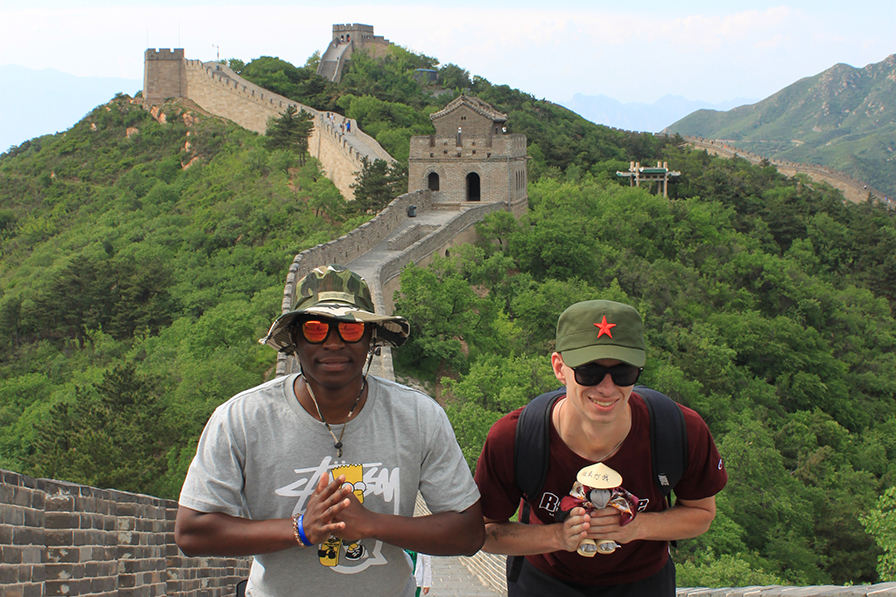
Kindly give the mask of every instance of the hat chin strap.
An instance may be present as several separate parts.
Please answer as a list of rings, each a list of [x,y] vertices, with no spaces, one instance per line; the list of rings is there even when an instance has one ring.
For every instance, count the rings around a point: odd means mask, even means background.
[[[368,353],[368,357],[367,364],[365,372],[365,377],[369,374],[369,370],[373,360],[374,356],[379,356],[381,353],[381,349],[379,346],[375,346],[376,338],[376,329],[375,327],[372,333],[370,347]]]

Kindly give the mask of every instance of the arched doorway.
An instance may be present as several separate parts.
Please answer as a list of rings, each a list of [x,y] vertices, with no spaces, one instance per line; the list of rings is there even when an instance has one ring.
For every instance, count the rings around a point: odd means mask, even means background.
[[[480,176],[474,172],[470,172],[466,178],[466,201],[480,201],[481,197],[480,182]]]
[[[428,189],[435,192],[440,190],[440,184],[439,175],[435,172],[431,172],[428,176]]]

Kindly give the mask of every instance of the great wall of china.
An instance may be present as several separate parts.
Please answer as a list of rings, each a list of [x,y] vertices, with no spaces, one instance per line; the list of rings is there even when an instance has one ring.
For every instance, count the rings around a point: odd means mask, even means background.
[[[278,116],[292,105],[313,115],[315,125],[309,140],[309,152],[321,161],[328,176],[347,199],[354,197],[351,185],[362,166],[361,158],[366,156],[370,160],[381,159],[391,162],[392,158],[376,141],[358,129],[355,122],[341,117],[331,119],[324,113],[262,88],[244,79],[223,64],[186,59],[182,50],[146,50],[145,65],[144,103],[155,106],[169,98],[187,98],[209,113],[228,119],[249,130],[264,134],[269,118]],[[348,133],[344,123],[350,124]]]
[[[896,202],[882,192],[845,174],[821,165],[807,164],[790,162],[785,160],[771,159],[732,146],[723,141],[714,140],[697,137],[684,136],[685,142],[696,149],[705,150],[710,154],[728,158],[739,157],[747,160],[755,165],[759,165],[766,161],[777,168],[779,172],[789,177],[799,174],[805,174],[815,181],[824,182],[841,191],[846,199],[854,203],[858,203],[866,201],[869,195],[892,208],[896,207]]]
[[[249,558],[192,558],[184,556],[172,541],[175,501],[30,477],[0,470],[0,593],[3,597],[94,596],[153,597],[163,595],[214,597],[233,594],[236,582],[247,575]],[[375,218],[344,237],[297,254],[287,276],[282,307],[287,310],[292,304],[295,281],[313,267],[325,262],[358,263],[371,284],[378,310],[391,311],[391,292],[397,288],[397,275],[407,262],[425,263],[432,255],[471,238],[473,223],[502,206],[496,203],[471,206],[437,204],[428,189],[397,198]],[[391,160],[386,152],[352,123],[350,134],[324,114],[249,83],[221,64],[184,59],[182,50],[147,50],[146,61],[165,61],[146,82],[144,93],[148,104],[172,97],[186,97],[204,110],[262,134],[269,117],[278,115],[291,104],[315,115],[315,130],[308,146],[339,189],[348,199],[362,156]],[[847,587],[763,587],[678,589],[678,596],[710,597],[759,595],[775,597],[801,595],[806,597],[896,595],[896,583]],[[843,190],[848,199],[865,201],[868,191],[855,195],[861,184],[823,167],[771,162],[787,175],[803,172]],[[481,553],[463,561],[474,574],[500,594],[504,592],[504,557]],[[763,158],[711,141],[688,137],[692,146],[729,157],[736,155],[758,164]],[[390,355],[386,352],[379,365],[381,374],[392,377]],[[408,219],[410,206],[419,210],[420,226]],[[282,358],[277,365],[278,375],[288,371],[291,364]],[[423,225],[425,215],[434,216],[435,225]],[[375,253],[375,263],[364,265],[363,258]],[[382,259],[377,251],[381,245],[388,251]],[[425,513],[425,506],[418,504],[418,513]],[[180,62],[185,68],[169,68]]]

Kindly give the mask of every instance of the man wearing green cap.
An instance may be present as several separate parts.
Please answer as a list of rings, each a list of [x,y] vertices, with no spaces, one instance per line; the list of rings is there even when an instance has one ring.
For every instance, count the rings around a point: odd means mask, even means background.
[[[668,509],[652,473],[650,418],[645,400],[634,389],[647,357],[641,316],[631,307],[614,301],[594,300],[575,304],[562,313],[558,321],[555,351],[550,357],[554,373],[565,389],[548,412],[550,441],[547,473],[542,489],[534,495],[523,495],[514,472],[515,442],[528,442],[531,438],[516,437],[521,408],[503,417],[491,429],[476,468],[476,481],[480,489],[486,526],[485,551],[525,557],[517,576],[508,580],[508,595],[576,595],[672,597],[675,593],[675,571],[669,555],[669,541],[697,536],[707,530],[715,515],[715,496],[725,485],[728,476],[710,433],[699,414],[679,404],[686,428],[687,465],[674,489],[676,502]],[[609,506],[602,509],[575,507],[561,523],[561,502],[575,484],[579,470],[599,462],[621,475],[623,489],[635,497],[633,518]],[[618,544],[616,551],[584,557],[576,550],[584,539]],[[532,511],[525,524],[510,521],[523,499]]]
[[[294,308],[277,319],[262,343],[298,358],[302,373],[280,377],[239,394],[216,409],[205,428],[180,496],[174,536],[181,549],[189,555],[254,555],[246,595],[414,595],[415,581],[404,549],[437,555],[473,554],[483,545],[484,533],[479,494],[444,411],[430,396],[363,372],[377,345],[399,347],[408,337],[409,325],[405,318],[376,314],[366,281],[341,266],[318,267],[298,283]],[[413,518],[418,490],[434,515]]]

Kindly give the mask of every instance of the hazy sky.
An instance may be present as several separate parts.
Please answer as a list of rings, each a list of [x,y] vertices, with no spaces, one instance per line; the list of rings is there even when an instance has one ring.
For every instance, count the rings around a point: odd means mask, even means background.
[[[689,99],[719,102],[739,97],[764,98],[800,78],[816,74],[841,61],[859,68],[896,52],[896,3],[892,0],[819,1],[797,0],[782,3],[763,0],[740,2],[680,0],[625,2],[520,0],[473,1],[385,0],[375,3],[231,0],[206,3],[195,0],[140,2],[129,0],[0,0],[0,64],[14,64],[36,69],[51,68],[76,75],[142,79],[145,48],[183,47],[188,58],[205,60],[234,57],[246,60],[269,54],[299,65],[330,41],[332,23],[366,23],[394,43],[466,68],[472,73],[559,103],[578,93],[609,96],[623,102],[652,103],[668,93]]]

